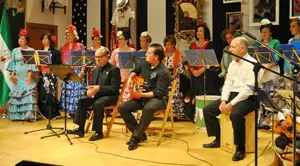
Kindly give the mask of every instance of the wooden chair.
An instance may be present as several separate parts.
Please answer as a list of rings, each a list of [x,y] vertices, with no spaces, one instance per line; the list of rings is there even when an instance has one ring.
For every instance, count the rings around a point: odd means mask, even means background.
[[[221,121],[220,119],[221,125],[221,149],[228,152],[233,153],[235,153],[236,148],[234,142],[233,130],[231,121],[228,115],[224,114],[221,114]],[[254,146],[255,136],[254,131],[255,133],[255,112],[253,111],[245,116],[246,121],[245,122],[245,134],[246,148],[246,152],[249,153],[254,152],[255,148]]]
[[[156,130],[160,131],[160,134],[159,139],[157,144],[158,146],[161,144],[163,135],[165,130],[172,131],[172,140],[175,136],[174,125],[174,120],[172,108],[172,101],[176,88],[177,81],[175,80],[174,80],[171,85],[171,89],[169,94],[168,101],[166,109],[161,110],[157,111],[156,111],[154,115],[163,115],[163,119],[162,126],[160,127],[151,127],[151,126],[146,129],[149,130]],[[171,124],[171,129],[167,128],[165,128],[167,120],[169,116],[170,114]],[[142,114],[142,110],[138,110],[136,115],[136,119],[138,120],[140,115]]]
[[[110,133],[111,129],[113,125],[113,124],[124,125],[126,124],[121,122],[116,122],[114,121],[117,116],[118,116],[118,112],[117,108],[121,103],[123,98],[123,94],[124,94],[127,82],[127,80],[126,80],[121,84],[120,88],[120,92],[116,105],[114,105],[108,106],[104,108],[104,116],[105,122],[103,122],[103,125],[106,125],[107,129],[105,133],[105,137],[108,137]],[[90,116],[87,122],[87,123],[86,127],[85,132],[88,133],[91,123],[92,124],[94,117],[94,111],[92,110],[90,114]],[[110,121],[108,121],[107,115],[107,111],[109,110],[113,110],[112,115]],[[127,131],[127,128],[126,129]]]

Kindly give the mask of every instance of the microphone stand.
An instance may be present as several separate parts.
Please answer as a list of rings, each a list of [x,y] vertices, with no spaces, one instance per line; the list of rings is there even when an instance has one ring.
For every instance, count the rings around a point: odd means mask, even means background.
[[[231,55],[254,65],[253,71],[255,76],[255,86],[254,99],[257,110],[259,107],[258,89],[258,73],[261,68],[266,70],[275,74],[283,77],[292,81],[300,83],[295,79],[282,75],[281,74],[269,69],[257,62],[254,62],[237,55],[226,50],[224,50],[222,51]],[[255,166],[259,165],[258,164],[258,150],[257,133],[257,126],[258,112],[256,109],[255,114]],[[295,98],[295,95],[294,96]]]
[[[282,55],[281,53],[274,49],[270,47],[264,43],[258,40],[257,39],[256,37],[251,34],[247,32],[244,32],[244,34],[251,38],[268,49],[282,58],[287,61],[291,64],[295,66],[295,67],[292,72],[293,74],[293,79],[288,79],[293,81],[293,94],[294,92],[293,99],[293,115],[294,113],[293,120],[293,131],[294,135],[293,140],[293,165],[295,166],[296,164],[296,128],[296,97],[295,97],[297,93],[297,83],[299,83],[297,80],[297,75],[300,68],[300,65]],[[269,69],[268,71],[270,71]]]

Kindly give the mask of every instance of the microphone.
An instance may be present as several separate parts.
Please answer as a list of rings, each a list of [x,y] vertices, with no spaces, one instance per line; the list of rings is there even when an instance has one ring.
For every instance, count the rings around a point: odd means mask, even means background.
[[[85,67],[93,64],[95,62],[92,61],[90,61],[82,65],[82,67]]]

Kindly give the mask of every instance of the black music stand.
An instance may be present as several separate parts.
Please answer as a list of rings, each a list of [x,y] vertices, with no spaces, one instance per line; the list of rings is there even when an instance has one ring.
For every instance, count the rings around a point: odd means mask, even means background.
[[[215,53],[214,50],[215,49],[207,49],[205,50],[186,50],[184,51],[185,55],[185,59],[186,58],[189,65],[190,66],[196,66],[211,67],[218,67],[220,66]],[[206,100],[206,69],[203,74],[204,74],[204,106],[206,106],[207,105]]]
[[[48,65],[48,66],[53,73],[59,78],[65,82],[65,86],[67,87],[68,81],[78,82],[82,82],[82,79],[79,77],[77,75],[73,69],[68,65]],[[71,145],[73,144],[68,136],[67,129],[67,114],[66,107],[67,103],[66,98],[66,89],[64,94],[65,96],[65,106],[64,113],[65,111],[65,116],[64,121],[65,119],[64,127],[64,131],[57,135],[65,135],[69,141]],[[56,135],[50,135],[48,136],[41,137],[41,139],[54,136]]]
[[[35,50],[21,50],[21,53],[23,57],[23,60],[24,64],[30,65],[34,65],[34,66],[38,65],[38,63],[36,59]]]
[[[132,52],[118,52],[119,68],[122,69],[132,69],[136,66],[134,66],[133,56]]]
[[[274,54],[268,49],[266,47],[258,46],[259,47],[254,47],[254,54],[253,58],[255,58],[259,63],[264,64],[273,64],[277,65],[278,64],[276,60],[275,59]]]
[[[145,63],[146,61],[146,55],[145,57],[146,52],[144,51],[135,51],[137,52],[133,52],[133,55],[135,67],[139,66]]]
[[[92,62],[94,62],[91,64],[95,64],[95,52],[97,51],[93,50],[86,50],[85,53],[85,59],[84,63],[86,64]]]
[[[24,132],[24,134],[46,130],[50,130],[51,131],[58,137],[61,137],[52,129],[59,129],[63,130],[63,128],[53,127],[52,128],[51,121],[51,114],[52,110],[51,101],[51,97],[52,96],[48,95],[48,113],[48,123],[46,127],[47,128],[40,129]],[[37,53],[38,53],[38,57],[36,58],[38,66],[39,65],[44,65],[51,64],[51,59],[50,52],[48,51],[38,50]],[[51,94],[53,90],[51,87],[53,86],[49,86],[49,93]],[[49,79],[51,79],[51,73],[49,76]]]
[[[277,103],[275,103],[271,96],[264,91],[263,89],[259,88],[258,89],[258,97],[259,101],[261,101],[264,106],[266,110],[270,111],[272,114],[272,145],[274,145],[274,130],[273,132],[274,126],[274,114],[277,114],[278,112],[282,112],[281,108],[278,107]],[[248,85],[249,88],[253,91],[255,91],[255,87],[253,86]]]
[[[280,44],[279,46],[282,51],[283,54],[288,60],[298,64],[300,63],[300,58],[299,58],[297,50],[295,50],[294,45],[296,46],[297,48],[297,45],[294,44],[293,45],[291,44]]]
[[[69,51],[69,54],[70,58],[68,59],[66,64],[74,66],[82,66],[84,64],[83,51],[81,50],[77,50],[75,51]]]

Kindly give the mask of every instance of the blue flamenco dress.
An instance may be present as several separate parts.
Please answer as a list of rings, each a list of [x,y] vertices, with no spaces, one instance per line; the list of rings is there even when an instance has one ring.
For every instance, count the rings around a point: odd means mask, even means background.
[[[8,102],[9,106],[8,105],[9,119],[12,120],[30,120],[35,119],[35,113],[38,109],[37,105],[35,92],[36,84],[34,79],[34,75],[32,75],[32,80],[30,85],[28,85],[27,81],[27,77],[28,71],[32,71],[33,72],[38,71],[37,67],[25,64],[24,63],[22,59],[23,59],[20,48],[15,48],[12,52],[12,59],[13,59],[8,65],[6,69],[7,70],[14,73],[17,78],[17,84],[14,89],[12,89],[9,95],[10,98]],[[29,48],[25,50],[34,50],[31,48]]]
[[[67,113],[69,113],[71,117],[74,116],[78,106],[78,102],[80,98],[84,97],[86,92],[86,84],[84,83],[75,82],[71,81],[68,81],[68,83],[62,82],[61,86],[62,88],[60,102],[60,106],[61,108],[66,110]],[[84,49],[84,45],[78,42],[74,43],[72,49],[69,49],[69,44],[67,43],[62,46],[60,50],[61,51],[62,59],[62,64],[71,64],[71,57],[69,54],[70,51],[82,50]],[[73,67],[73,68],[77,75],[80,73],[81,69],[78,67]]]

